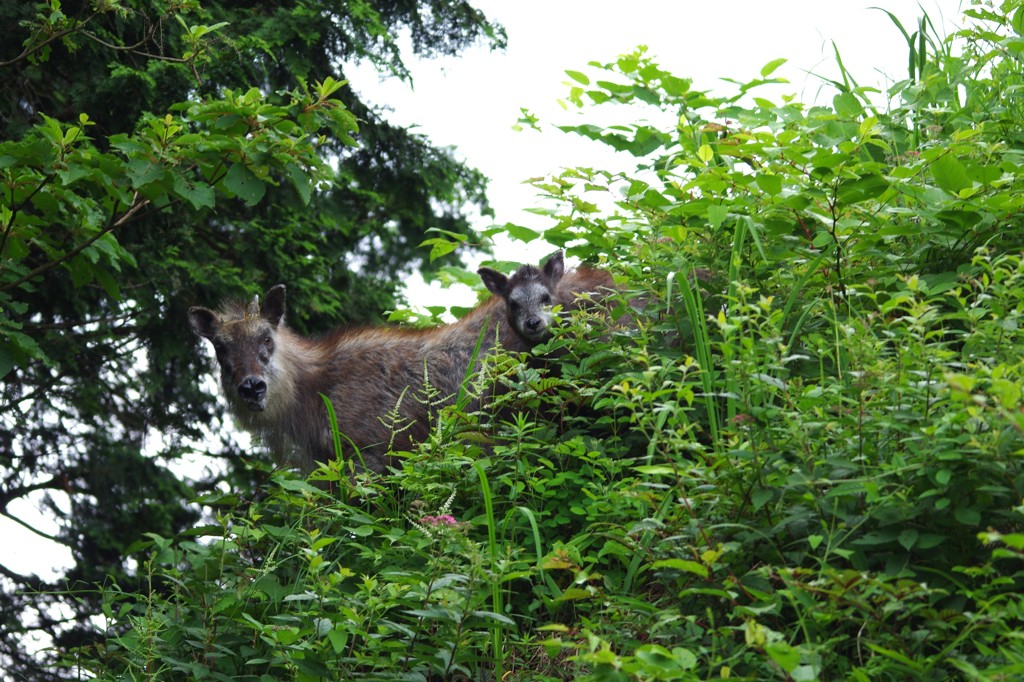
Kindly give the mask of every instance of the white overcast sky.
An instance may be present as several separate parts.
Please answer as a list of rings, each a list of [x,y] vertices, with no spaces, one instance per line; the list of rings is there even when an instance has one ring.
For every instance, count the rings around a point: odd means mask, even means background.
[[[513,128],[523,106],[548,124],[580,122],[577,109],[564,110],[558,101],[568,93],[566,69],[586,71],[588,61],[609,62],[643,44],[664,70],[694,81],[694,87],[726,95],[736,91],[723,77],[745,82],[757,78],[762,66],[781,57],[789,61],[772,75],[791,82],[779,90],[807,102],[835,94],[816,75],[838,78],[832,42],[839,48],[844,64],[862,86],[884,87],[907,76],[908,49],[904,38],[881,7],[897,16],[908,31],[914,32],[923,9],[945,35],[961,22],[961,0],[721,0],[714,2],[635,0],[481,0],[473,4],[507,28],[508,48],[502,53],[475,47],[458,57],[412,63],[413,87],[394,78],[381,82],[369,65],[351,72],[354,87],[371,101],[393,107],[392,121],[417,127],[438,145],[455,147],[459,156],[490,178],[489,196],[496,215],[480,227],[511,222],[539,229],[547,227],[544,218],[524,211],[539,204],[526,179],[581,165],[626,170],[629,159],[610,160],[615,154],[600,145],[556,130],[515,132]],[[467,290],[452,294],[417,284],[410,287],[409,297],[412,304],[467,304],[473,299]],[[537,261],[552,249],[539,241],[529,246],[498,244],[496,259]]]
[[[557,102],[567,93],[565,69],[583,70],[588,61],[607,62],[644,44],[665,70],[694,81],[694,87],[724,94],[735,92],[723,76],[745,82],[757,77],[763,64],[781,57],[790,61],[773,74],[791,81],[785,92],[795,94],[804,102],[831,95],[811,73],[836,77],[831,40],[836,42],[845,64],[862,85],[882,86],[906,75],[907,45],[886,14],[871,6],[881,6],[897,15],[908,30],[914,30],[922,8],[948,33],[960,22],[960,0],[901,0],[721,0],[717,2],[570,0],[478,0],[474,4],[507,28],[509,46],[504,53],[475,48],[459,57],[411,63],[415,89],[394,79],[382,82],[368,66],[350,71],[354,87],[376,104],[390,106],[394,123],[417,126],[438,145],[455,147],[459,156],[491,178],[489,196],[497,216],[480,227],[511,222],[544,229],[544,218],[523,211],[538,204],[533,190],[522,181],[573,166],[625,166],[596,144],[552,130],[516,132],[512,129],[523,106],[548,123],[572,123],[578,113],[564,110]],[[6,519],[0,519],[0,540],[5,548],[4,562],[14,570],[52,575],[50,567],[68,563],[68,553]],[[473,299],[468,290],[452,293],[420,285],[411,287],[409,297],[414,304],[467,304]],[[551,249],[540,243],[525,250],[515,245],[499,245],[494,256],[506,260],[538,260]],[[36,527],[55,532],[54,526],[29,503],[12,506],[11,510]]]

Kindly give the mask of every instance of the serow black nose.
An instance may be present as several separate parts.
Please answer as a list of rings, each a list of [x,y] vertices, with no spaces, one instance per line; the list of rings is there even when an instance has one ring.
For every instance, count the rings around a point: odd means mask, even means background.
[[[254,402],[262,400],[265,396],[267,391],[267,385],[264,380],[254,376],[249,376],[244,379],[242,383],[238,386],[238,392],[241,398],[247,401]]]
[[[540,327],[542,322],[540,318],[535,317],[527,320],[526,325],[527,328],[532,331],[536,331]]]

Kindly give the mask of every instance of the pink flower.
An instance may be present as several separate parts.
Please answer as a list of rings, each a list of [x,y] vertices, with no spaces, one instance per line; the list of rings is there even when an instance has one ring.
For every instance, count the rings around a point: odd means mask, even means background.
[[[456,526],[458,522],[456,520],[453,516],[445,514],[446,515],[430,516],[428,515],[424,516],[420,519],[420,523],[431,526]]]

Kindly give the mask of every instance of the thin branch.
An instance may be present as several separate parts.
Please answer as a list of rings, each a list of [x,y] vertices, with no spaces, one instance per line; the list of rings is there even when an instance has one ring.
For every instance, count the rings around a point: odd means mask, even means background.
[[[37,576],[33,575],[25,575],[12,571],[0,562],[0,574],[20,586],[25,586],[34,592],[45,592],[51,589],[51,585]]]
[[[69,542],[50,535],[39,530],[17,517],[7,512],[0,512],[0,515],[8,519],[21,526],[27,530],[44,539],[66,547],[71,547]]]
[[[88,31],[82,30],[81,33],[91,40],[102,46],[112,50],[126,52],[143,57],[173,63],[189,63],[193,59],[180,58],[154,54],[143,51],[136,48],[148,41],[148,37],[131,46],[120,46],[104,41],[94,34]]]
[[[0,286],[0,292],[14,288],[54,268],[72,258],[104,236],[127,223],[137,212],[151,202],[147,199],[138,202],[139,194],[136,190],[133,199],[133,204],[118,220],[112,220],[110,224],[84,242],[62,256],[41,265],[18,279]]]
[[[38,490],[51,489],[57,489],[56,482],[56,477],[52,477],[47,480],[4,490],[3,494],[0,494],[0,509],[5,511],[8,504],[14,500],[23,497],[27,494]]]
[[[95,13],[78,26],[60,31],[56,32],[42,42],[24,49],[21,54],[10,60],[0,62],[0,67],[5,67],[16,63],[39,51],[49,44],[66,36],[81,30],[79,26],[83,25],[96,16]]]
[[[0,255],[2,255],[6,246],[10,234],[13,229],[18,214],[31,199],[47,185],[48,185],[56,175],[51,173],[43,178],[37,187],[25,197],[23,201],[12,209],[10,220],[4,232],[2,241],[0,241]]]

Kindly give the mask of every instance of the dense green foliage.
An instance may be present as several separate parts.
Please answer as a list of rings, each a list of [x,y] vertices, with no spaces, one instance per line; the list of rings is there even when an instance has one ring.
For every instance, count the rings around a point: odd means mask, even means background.
[[[0,560],[0,668],[12,676],[45,677],[45,659],[24,652],[25,633],[68,646],[91,636],[84,621],[99,608],[96,600],[64,598],[62,589],[94,584],[110,574],[130,584],[126,549],[143,531],[172,535],[196,522],[195,485],[172,474],[176,460],[206,442],[236,485],[249,485],[237,449],[227,438],[218,446],[219,415],[214,396],[198,384],[210,367],[184,320],[188,306],[259,291],[282,281],[307,304],[292,321],[299,329],[373,317],[395,304],[395,292],[413,268],[433,268],[418,245],[429,228],[468,234],[470,214],[487,211],[482,177],[421,137],[391,125],[344,83],[346,65],[361,59],[376,64],[382,76],[407,77],[396,36],[408,34],[417,54],[452,53],[481,38],[500,46],[502,32],[463,0],[279,2],[120,0],[109,1],[0,0],[0,266],[0,513],[10,522],[33,526],[25,511],[40,506],[54,524],[33,531],[66,547],[75,566],[56,581],[17,571],[6,553]],[[216,479],[196,484],[207,491]]]
[[[487,415],[447,414],[432,437],[392,477],[351,481],[337,465],[317,474],[332,490],[277,476],[261,501],[206,497],[219,511],[212,524],[175,537],[149,536],[140,570],[152,587],[146,598],[108,583],[103,589],[108,640],[66,659],[103,679],[561,679],[612,680],[1014,679],[1024,673],[1020,620],[1024,607],[1022,344],[1024,160],[1020,91],[1024,81],[1024,13],[1019,0],[980,5],[966,12],[970,27],[943,42],[924,20],[907,38],[912,68],[885,96],[859,89],[847,73],[829,107],[763,96],[777,62],[729,96],[700,91],[660,67],[643,50],[571,75],[570,102],[621,112],[621,125],[564,127],[638,157],[636,174],[573,169],[536,185],[553,203],[547,241],[614,270],[625,290],[610,310],[581,313],[533,357],[494,359],[482,378],[513,387]],[[633,305],[636,323],[608,331],[609,321]]]

